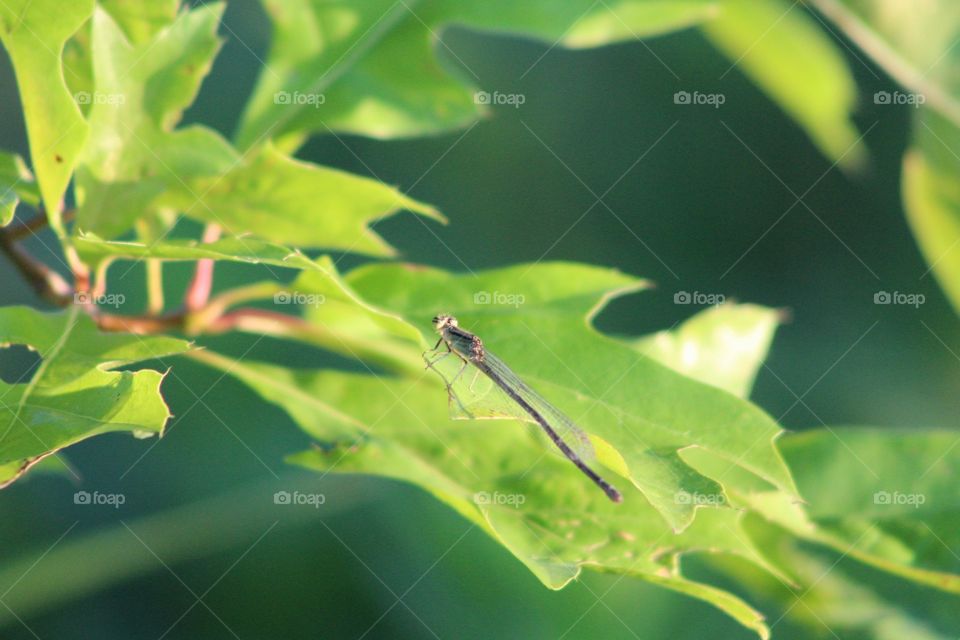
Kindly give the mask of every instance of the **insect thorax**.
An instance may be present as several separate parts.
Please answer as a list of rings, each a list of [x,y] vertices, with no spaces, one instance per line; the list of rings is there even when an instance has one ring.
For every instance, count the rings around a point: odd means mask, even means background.
[[[484,359],[484,349],[482,341],[478,336],[473,336],[471,346],[472,356],[474,360],[482,362]]]

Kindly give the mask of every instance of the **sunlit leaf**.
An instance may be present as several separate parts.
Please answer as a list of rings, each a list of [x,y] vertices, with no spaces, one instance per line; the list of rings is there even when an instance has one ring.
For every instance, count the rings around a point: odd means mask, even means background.
[[[704,509],[681,535],[670,530],[638,490],[624,486],[624,504],[612,504],[565,461],[548,453],[537,433],[514,421],[489,421],[478,424],[450,421],[441,389],[427,373],[418,378],[389,378],[334,372],[293,371],[282,367],[234,360],[206,351],[193,354],[197,359],[237,377],[269,401],[282,406],[311,436],[336,445],[295,455],[290,461],[324,472],[373,474],[410,482],[423,487],[501,542],[549,587],[560,588],[576,577],[584,567],[627,573],[711,602],[765,637],[761,617],[733,594],[683,578],[675,555],[702,549],[736,554],[764,565],[739,529],[740,512],[727,509]]]
[[[19,155],[0,152],[0,227],[6,226],[12,222],[18,203],[22,200],[34,206],[39,205],[39,193],[34,178]]]
[[[903,195],[908,221],[927,262],[956,310],[960,313],[960,187],[957,182],[960,175],[960,159],[954,155],[960,147],[960,129],[945,118],[925,108],[917,117],[914,136],[915,144],[904,157],[903,172]]]
[[[75,245],[80,256],[95,267],[106,259],[136,259],[155,258],[163,260],[192,261],[202,259],[222,260],[255,264],[266,264],[296,269],[317,269],[316,263],[304,254],[294,249],[260,240],[234,237],[222,239],[212,243],[204,243],[194,240],[182,240],[172,239],[150,244],[132,241],[110,241],[102,239],[93,234],[83,234],[76,238]]]
[[[113,238],[129,229],[137,218],[149,214],[156,198],[167,189],[181,186],[189,177],[218,174],[227,170],[235,160],[233,150],[213,131],[199,126],[173,131],[184,109],[191,104],[220,46],[216,32],[223,9],[223,4],[212,4],[181,14],[173,24],[160,30],[153,38],[140,44],[131,44],[112,16],[100,8],[95,12],[92,23],[93,91],[80,96],[90,107],[91,142],[85,150],[77,179],[77,189],[80,206],[77,217],[79,228]]]
[[[585,319],[598,312],[606,299],[641,288],[645,283],[612,271],[574,265],[552,264],[529,267],[523,265],[476,275],[453,276],[439,271],[406,269],[396,266],[370,266],[351,272],[346,280],[362,297],[377,306],[401,315],[429,336],[430,320],[438,311],[457,315],[462,326],[479,335],[517,374],[598,441],[601,459],[608,443],[620,458],[613,464],[629,476],[674,527],[681,528],[691,520],[695,505],[678,503],[676,492],[713,495],[719,491],[717,484],[692,471],[678,456],[679,449],[702,447],[732,461],[771,484],[792,492],[791,480],[771,440],[779,431],[771,419],[753,406],[714,388],[693,382],[597,333]]]
[[[765,554],[778,556],[778,564],[791,567],[795,585],[780,581],[766,572],[757,570],[730,556],[710,556],[710,564],[726,571],[760,600],[776,605],[783,612],[783,618],[789,618],[807,627],[811,632],[828,637],[863,637],[875,640],[899,640],[906,638],[921,640],[947,640],[950,636],[938,632],[935,628],[897,601],[884,596],[881,591],[865,581],[859,580],[841,564],[834,553],[816,552],[784,530],[752,514],[745,519],[744,526],[753,541]],[[775,629],[776,638],[786,630]]]
[[[960,594],[960,562],[951,550],[960,544],[955,525],[958,499],[954,484],[960,456],[953,445],[958,441],[954,432],[836,427],[787,435],[778,441],[805,500],[803,504],[783,493],[766,490],[759,486],[743,491],[750,479],[742,477],[727,485],[732,504],[753,511],[801,539],[825,545],[849,557],[919,583]],[[742,475],[739,470],[700,454],[685,457],[694,467],[712,478],[721,472],[730,477]]]
[[[740,397],[747,397],[760,367],[765,359],[781,315],[777,310],[754,305],[724,304],[699,313],[673,330],[659,332],[631,341],[640,352],[683,374],[707,384],[712,384]]]
[[[455,313],[463,326],[476,330],[525,380],[572,417],[596,441],[606,476],[625,494],[623,504],[612,504],[567,461],[554,453],[537,428],[516,420],[452,421],[443,384],[433,372],[388,377],[327,371],[292,371],[283,367],[230,359],[204,350],[193,357],[238,377],[266,399],[281,406],[324,447],[295,456],[293,461],[319,470],[383,475],[420,485],[499,540],[549,586],[560,588],[589,566],[636,575],[714,603],[760,634],[766,633],[755,611],[731,595],[707,585],[690,582],[680,574],[679,554],[701,549],[740,555],[779,575],[778,569],[761,559],[740,530],[741,511],[724,508],[724,489],[684,464],[677,449],[708,447],[764,487],[779,486],[792,492],[792,483],[771,442],[779,430],[747,402],[677,374],[594,330],[588,322],[607,299],[643,287],[643,282],[609,270],[564,264],[544,264],[459,276],[428,269],[399,266],[369,266],[348,274],[345,283],[373,306],[401,316],[423,333],[413,339],[420,351],[431,341],[430,318],[439,311]],[[323,305],[310,312],[310,321],[323,322]]]
[[[783,439],[781,446],[807,502],[807,512],[819,529],[812,536],[862,561],[925,584],[960,594],[960,562],[953,550],[960,546],[960,534],[955,525],[960,503],[955,480],[960,470],[960,453],[957,434],[951,431],[875,429],[848,427],[791,434]],[[793,516],[793,531],[804,536],[803,522]]]
[[[396,189],[372,179],[294,159],[267,145],[246,158],[238,158],[225,173],[205,178],[200,176],[189,180],[187,189],[176,189],[165,198],[164,202],[199,220],[217,223],[237,233],[251,233],[268,240],[304,247],[321,247],[377,255],[391,255],[392,249],[368,225],[403,208],[440,221],[444,218],[433,208],[406,196]]]
[[[960,5],[950,0],[929,0],[919,3],[906,3],[899,0],[813,0],[814,5],[843,30],[844,34],[865,51],[885,70],[914,94],[881,92],[872,97],[877,105],[909,105],[926,104],[952,121],[955,126],[960,126],[960,79],[955,72],[960,53],[954,46],[960,34]]]
[[[146,42],[153,38],[159,31],[173,22],[176,17],[178,8],[181,4],[179,0],[139,0],[135,4],[125,0],[100,0],[99,6],[109,13],[122,28],[131,42],[136,43]]]
[[[960,141],[960,79],[955,72],[960,56],[955,44],[960,36],[960,4],[946,0],[933,0],[921,3],[905,3],[894,0],[815,0],[816,6],[835,23],[888,73],[903,85],[903,90],[877,92],[871,99],[879,109],[911,108],[914,113],[913,141],[903,164],[903,198],[909,221],[925,258],[956,309],[960,311],[960,195],[956,186],[960,163],[957,155]]]
[[[855,105],[857,94],[853,76],[841,52],[826,30],[804,10],[802,4],[789,0],[728,0],[720,4],[717,18],[704,22],[702,28],[714,44],[730,58],[731,64],[749,77],[803,127],[825,155],[847,167],[857,167],[865,158],[864,147],[854,145],[859,136],[851,121],[851,113]]]
[[[193,100],[220,44],[216,32],[223,6],[214,4],[181,14],[171,25],[158,29],[152,39],[133,45],[107,11],[97,10],[92,27],[94,81],[90,118],[94,143],[86,150],[78,177],[78,193],[82,202],[78,215],[78,229],[111,239],[127,231],[134,222],[160,210],[174,210],[201,221],[215,223],[231,231],[303,247],[322,247],[387,256],[392,250],[368,225],[402,208],[442,220],[436,211],[375,180],[296,160],[268,146],[243,157],[215,132],[201,126],[174,129],[183,111]]]
[[[0,461],[7,483],[44,457],[86,438],[111,431],[131,431],[137,434],[161,433],[170,414],[159,392],[163,374],[152,370],[120,371],[115,369],[137,362],[184,352],[189,344],[172,338],[101,334],[91,319],[73,307],[68,313],[46,314],[24,307],[6,307],[0,310],[0,346],[25,345],[38,354],[42,361],[32,376],[17,383],[0,382]]]
[[[711,15],[717,3],[711,0],[618,0],[613,2],[529,0],[489,0],[481,3],[458,0],[424,0],[398,3],[382,0],[353,3],[318,3],[307,0],[269,0],[264,3],[274,27],[272,47],[236,137],[241,148],[251,147],[266,136],[300,139],[312,132],[342,131],[383,138],[429,134],[464,125],[480,115],[482,106],[473,98],[476,79],[467,72],[451,73],[437,59],[437,41],[445,26],[454,25],[535,37],[552,46],[589,47],[662,33],[692,25]]]
[[[10,57],[16,76],[28,134],[32,164],[38,179],[43,202],[52,227],[62,234],[61,201],[82,148],[87,137],[88,127],[65,81],[61,57],[66,40],[87,20],[94,8],[94,0],[76,0],[66,3],[55,0],[6,0],[0,4],[0,38]]]

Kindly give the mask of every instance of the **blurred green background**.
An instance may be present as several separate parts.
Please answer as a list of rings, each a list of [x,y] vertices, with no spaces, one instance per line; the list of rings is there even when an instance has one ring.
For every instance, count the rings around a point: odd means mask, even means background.
[[[464,271],[548,258],[607,265],[657,281],[657,289],[615,301],[597,322],[605,331],[636,335],[672,326],[703,307],[673,303],[677,291],[710,293],[789,310],[793,319],[780,329],[752,399],[789,429],[854,424],[912,427],[954,425],[960,370],[958,325],[911,238],[900,205],[899,176],[910,107],[873,104],[874,91],[895,89],[890,80],[847,42],[840,43],[862,91],[856,118],[871,165],[855,176],[831,166],[799,129],[696,31],[576,53],[529,41],[452,29],[437,55],[488,91],[524,94],[523,106],[494,106],[492,117],[467,130],[433,138],[394,142],[330,136],[311,140],[300,156],[378,178],[442,209],[451,221],[447,227],[402,214],[375,226],[408,260]],[[752,634],[709,606],[628,578],[589,574],[560,593],[549,592],[508,553],[446,508],[413,488],[367,478],[316,475],[286,467],[281,457],[304,447],[307,439],[283,412],[260,401],[238,383],[190,362],[176,360],[163,388],[175,417],[161,442],[111,435],[78,445],[66,454],[88,490],[124,493],[127,502],[118,509],[75,506],[75,486],[65,477],[38,474],[2,493],[1,557],[11,577],[30,571],[0,599],[33,614],[7,624],[0,637],[183,638],[490,638],[752,638]],[[230,2],[221,32],[227,42],[186,121],[207,123],[231,135],[269,42],[268,23],[256,1]],[[344,364],[322,352],[243,334],[204,341],[228,353],[296,366]],[[0,146],[27,153],[13,74],[6,59],[0,66]],[[869,579],[898,600],[943,609],[937,594],[875,575]],[[2,261],[3,304],[42,305],[6,261]],[[142,299],[143,269],[121,267],[110,283],[131,299]],[[277,490],[323,493],[327,501],[318,509],[273,504]],[[876,291],[922,293],[927,299],[919,308],[873,304]],[[672,94],[680,90],[724,94],[723,106],[675,105]],[[270,274],[251,267],[220,265],[217,288]],[[786,619],[773,626],[775,638],[809,637],[813,632]],[[169,267],[168,294],[181,292],[190,269]],[[56,595],[75,581],[87,583],[84,597],[61,602]],[[357,257],[345,256],[341,266],[360,264]],[[759,603],[774,621],[781,614]]]

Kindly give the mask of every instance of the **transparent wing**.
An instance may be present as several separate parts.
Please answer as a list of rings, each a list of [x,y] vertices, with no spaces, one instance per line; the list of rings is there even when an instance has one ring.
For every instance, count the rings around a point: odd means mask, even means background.
[[[485,352],[485,363],[495,374],[506,382],[519,396],[539,413],[568,445],[584,460],[591,460],[595,458],[595,452],[592,444],[587,434],[575,424],[572,420],[524,382],[500,359],[489,352]],[[517,406],[516,411],[523,414],[522,419],[531,422],[536,422],[534,418],[521,408]],[[509,400],[509,396],[497,387],[500,392]]]
[[[485,372],[463,357],[469,351],[459,349],[461,345],[453,344],[453,353],[448,354],[442,346],[428,362],[443,378],[447,386],[451,417],[455,419],[473,420],[480,419],[518,419],[534,424],[538,424],[535,418],[513,399],[490,377]],[[595,458],[594,448],[587,435],[568,417],[520,379],[501,359],[486,350],[483,362],[491,374],[501,379],[526,403],[539,413],[582,460],[591,460]],[[548,448],[561,455],[551,442]]]

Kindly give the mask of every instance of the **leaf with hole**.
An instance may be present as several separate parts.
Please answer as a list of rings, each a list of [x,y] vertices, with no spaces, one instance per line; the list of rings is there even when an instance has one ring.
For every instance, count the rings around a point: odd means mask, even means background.
[[[96,435],[117,431],[125,431],[137,434],[161,434],[170,415],[158,389],[165,374],[149,369],[134,371],[117,369],[146,360],[159,359],[184,352],[189,348],[189,343],[169,337],[104,334],[98,331],[93,321],[75,306],[68,312],[49,314],[22,307],[0,308],[0,346],[25,345],[39,355],[41,361],[32,374],[18,382],[0,382],[0,463],[4,476],[0,481],[9,484],[37,462],[67,446]]]

